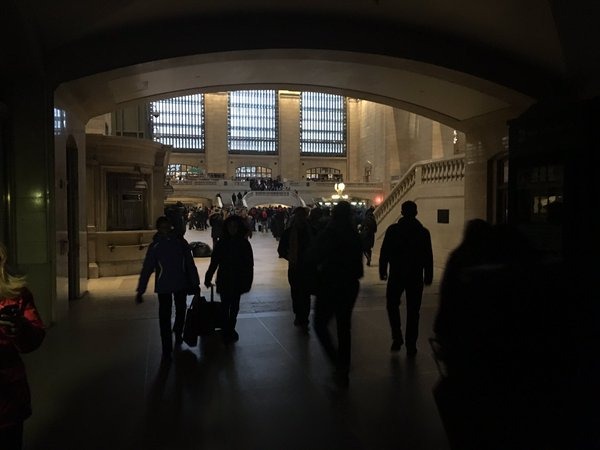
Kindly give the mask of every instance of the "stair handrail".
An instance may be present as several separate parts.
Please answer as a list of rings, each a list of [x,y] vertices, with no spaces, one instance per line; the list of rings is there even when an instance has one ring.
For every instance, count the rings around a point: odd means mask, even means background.
[[[407,171],[402,176],[396,185],[384,200],[374,211],[374,215],[377,223],[380,223],[418,181],[421,183],[431,183],[451,181],[458,181],[464,178],[464,166],[465,154],[460,154],[448,158],[431,160],[424,160],[413,163]],[[417,168],[421,168],[419,180],[417,180]]]

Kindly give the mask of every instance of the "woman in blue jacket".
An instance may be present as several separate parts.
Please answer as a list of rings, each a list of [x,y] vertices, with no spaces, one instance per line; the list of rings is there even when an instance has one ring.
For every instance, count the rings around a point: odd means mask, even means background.
[[[167,217],[161,215],[156,222],[157,232],[146,254],[137,289],[136,302],[141,302],[151,274],[155,271],[155,286],[154,291],[158,294],[159,304],[159,323],[164,359],[170,359],[173,345],[172,340],[172,332],[175,332],[175,345],[180,345],[183,341],[182,336],[185,318],[187,294],[199,293],[199,276],[193,258],[190,246],[184,238],[173,231],[173,226]],[[175,323],[171,331],[171,314],[173,300],[175,304]]]

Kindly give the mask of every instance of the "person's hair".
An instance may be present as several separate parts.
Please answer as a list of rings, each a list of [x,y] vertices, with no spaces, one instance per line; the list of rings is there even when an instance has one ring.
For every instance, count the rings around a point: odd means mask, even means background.
[[[24,276],[14,276],[7,272],[6,266],[8,258],[8,254],[6,246],[2,243],[0,243],[0,298],[12,298],[18,296],[22,288],[26,286],[26,281]]]
[[[333,220],[340,221],[350,221],[353,215],[351,206],[349,202],[344,201],[340,201],[337,205],[335,205],[332,211],[331,215]]]
[[[171,221],[165,216],[160,216],[156,221],[156,228],[158,229],[162,224],[167,223],[171,226]]]
[[[417,213],[417,206],[415,202],[409,200],[404,202],[403,202],[401,206],[401,212],[403,216],[414,217],[416,217]]]
[[[226,239],[236,237],[245,237],[248,231],[246,224],[244,220],[241,216],[235,215],[229,215],[225,220],[223,226],[223,235],[222,237]],[[228,228],[228,224],[232,222],[237,223],[238,229],[235,235],[230,235]]]
[[[310,210],[309,217],[312,220],[316,220],[322,217],[322,211],[320,207],[315,207]]]
[[[293,212],[294,216],[298,217],[302,216],[300,217],[306,218],[308,215],[306,208],[302,207],[296,207]]]
[[[465,226],[463,237],[463,243],[469,245],[480,245],[485,244],[490,245],[490,241],[492,240],[492,225],[483,219],[476,218],[468,221]]]

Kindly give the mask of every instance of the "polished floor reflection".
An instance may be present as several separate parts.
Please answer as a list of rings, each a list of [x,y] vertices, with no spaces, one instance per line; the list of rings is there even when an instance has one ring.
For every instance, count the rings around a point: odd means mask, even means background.
[[[353,318],[353,366],[348,390],[338,390],[330,379],[330,370],[312,330],[306,335],[294,327],[286,275],[286,262],[276,257],[276,241],[268,234],[257,234],[252,239],[256,265],[254,290],[243,297],[238,327],[240,342],[225,347],[217,335],[203,339],[200,346],[190,349],[184,344],[170,365],[161,365],[156,297],[149,293],[142,305],[133,304],[136,276],[90,280],[90,295],[72,304],[68,318],[49,329],[46,343],[35,353],[25,356],[33,394],[34,415],[26,422],[26,450],[71,449],[249,449],[263,450],[356,449],[448,449],[445,434],[431,392],[438,375],[427,344],[437,303],[437,283],[426,289],[422,308],[419,353],[414,360],[407,359],[405,352],[389,354],[390,337],[385,310],[385,284],[377,279],[377,266],[367,267]],[[208,233],[192,231],[185,238],[210,242]],[[202,279],[209,259],[195,259]]]

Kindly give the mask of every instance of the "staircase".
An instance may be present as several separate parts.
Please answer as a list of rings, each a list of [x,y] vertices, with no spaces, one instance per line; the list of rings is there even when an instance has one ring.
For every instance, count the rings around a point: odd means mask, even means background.
[[[444,196],[443,191],[438,190],[445,185],[452,188],[462,188],[464,192],[465,156],[463,154],[440,160],[428,160],[414,163],[402,177],[394,188],[381,204],[375,209],[374,213],[378,226],[378,233],[375,241],[381,241],[388,226],[400,219],[400,204],[406,200],[415,200],[418,196],[433,195]]]

